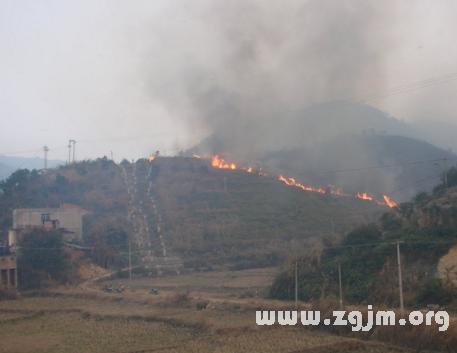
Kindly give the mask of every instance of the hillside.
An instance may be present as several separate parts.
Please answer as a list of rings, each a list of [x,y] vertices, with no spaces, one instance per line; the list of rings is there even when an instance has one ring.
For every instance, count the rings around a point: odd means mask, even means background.
[[[140,160],[135,163],[124,162],[118,165],[106,159],[101,159],[91,162],[82,162],[41,173],[22,170],[15,173],[1,185],[0,208],[2,237],[6,237],[6,231],[11,225],[11,213],[13,208],[26,207],[56,207],[61,203],[74,203],[90,211],[84,222],[85,245],[95,247],[92,255],[95,261],[104,266],[122,266],[126,264],[129,238],[132,243],[135,262],[158,271],[162,268],[205,268],[217,266],[228,266],[234,268],[262,266],[279,263],[292,251],[321,243],[322,239],[335,238],[357,225],[371,220],[386,208],[371,202],[352,198],[305,192],[297,188],[288,186],[271,177],[263,177],[242,171],[220,170],[211,167],[209,161],[200,159],[179,157],[167,158],[162,157],[152,161]]]
[[[301,297],[306,300],[324,297],[338,297],[337,267],[341,265],[345,300],[352,303],[366,302],[393,305],[398,305],[398,274],[396,252],[397,241],[400,242],[404,293],[406,305],[415,306],[428,304],[457,305],[457,266],[456,257],[457,231],[457,169],[453,168],[447,174],[448,183],[447,187],[443,183],[436,186],[432,193],[420,193],[410,202],[404,203],[398,208],[385,213],[374,223],[355,228],[344,236],[341,242],[336,242],[325,248],[319,253],[308,253],[300,258]],[[272,295],[279,298],[291,298],[287,288],[293,287],[293,280],[288,268],[277,278],[272,289]]]
[[[332,196],[305,192],[285,185],[270,177],[261,177],[241,171],[211,169],[207,161],[191,158],[161,158],[154,162],[153,190],[156,195],[165,225],[164,230],[167,239],[178,253],[189,259],[190,263],[207,262],[214,264],[231,263],[240,266],[257,266],[277,262],[293,249],[301,249],[318,240],[344,233],[351,225],[365,222],[384,209],[371,202],[349,198],[337,198]]]

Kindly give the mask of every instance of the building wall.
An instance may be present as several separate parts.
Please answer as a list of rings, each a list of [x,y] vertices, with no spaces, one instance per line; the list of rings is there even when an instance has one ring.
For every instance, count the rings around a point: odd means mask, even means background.
[[[17,288],[17,270],[16,257],[13,253],[12,254],[0,256],[0,288],[5,289]]]
[[[64,228],[73,233],[68,236],[69,239],[82,240],[82,216],[87,213],[85,210],[76,207],[74,208],[51,208],[29,209],[15,209],[13,212],[13,229],[22,229],[30,227],[37,227],[42,226],[42,214],[49,214],[51,220],[58,220],[60,228]]]
[[[15,247],[17,244],[17,234],[15,230],[11,229],[8,232],[8,246],[11,247]]]

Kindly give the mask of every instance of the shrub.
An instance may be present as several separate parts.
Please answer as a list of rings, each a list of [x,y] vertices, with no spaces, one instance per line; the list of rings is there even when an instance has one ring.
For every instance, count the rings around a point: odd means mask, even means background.
[[[18,267],[20,271],[20,279],[19,283],[22,288],[37,288],[41,287],[45,284],[53,281],[62,283],[66,281],[69,273],[70,267],[67,257],[64,251],[62,235],[61,231],[47,231],[43,229],[34,229],[22,236],[19,242],[18,261]]]
[[[446,305],[450,303],[457,298],[457,291],[452,287],[443,283],[439,278],[433,278],[426,282],[425,284],[419,292],[416,297],[416,303],[420,305],[435,304]]]

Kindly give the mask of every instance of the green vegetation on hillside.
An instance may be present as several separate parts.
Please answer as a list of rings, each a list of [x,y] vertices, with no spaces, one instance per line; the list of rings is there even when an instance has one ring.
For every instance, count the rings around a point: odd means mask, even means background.
[[[309,300],[332,297],[338,297],[338,265],[341,266],[345,301],[352,303],[379,303],[393,305],[398,305],[398,286],[396,242],[400,242],[403,272],[403,279],[406,305],[421,305],[433,303],[448,304],[457,299],[457,289],[450,273],[444,277],[438,273],[438,262],[457,242],[457,174],[454,168],[447,173],[448,189],[442,184],[435,188],[434,193],[430,195],[423,193],[418,195],[413,202],[402,204],[399,209],[383,214],[378,222],[359,227],[348,233],[340,243],[328,244],[318,252],[308,252],[297,258],[291,259],[290,267],[278,276],[271,289],[271,295],[276,298],[291,299],[294,294],[294,264],[298,260],[299,268],[299,295],[301,300]],[[455,272],[455,267],[446,270]]]

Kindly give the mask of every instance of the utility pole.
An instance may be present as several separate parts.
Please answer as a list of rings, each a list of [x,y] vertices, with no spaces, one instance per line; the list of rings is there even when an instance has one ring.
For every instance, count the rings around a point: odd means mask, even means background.
[[[76,141],[74,140],[72,140],[73,146],[73,164],[75,161],[75,147]]]
[[[445,187],[447,190],[448,186],[448,179],[447,170],[448,172],[447,158],[444,158],[444,181]]]
[[[71,140],[72,142],[71,138],[68,143],[68,164],[72,163],[71,162]]]
[[[341,264],[342,263],[338,262],[338,270],[339,288],[339,300],[340,308],[342,311],[343,307],[343,299],[342,282],[341,268]]]
[[[132,272],[131,255],[131,243],[130,238],[128,243],[129,251],[129,278],[131,281],[132,277]]]
[[[295,309],[298,309],[298,259],[296,259],[295,264]]]
[[[49,150],[49,149],[46,145],[43,147],[44,155],[44,170],[47,170],[47,158],[49,157],[47,157]]]
[[[400,245],[400,241],[396,241],[397,257],[398,271],[399,291],[400,307],[400,311],[403,318],[404,313],[404,309],[403,292],[402,275],[401,262]]]

